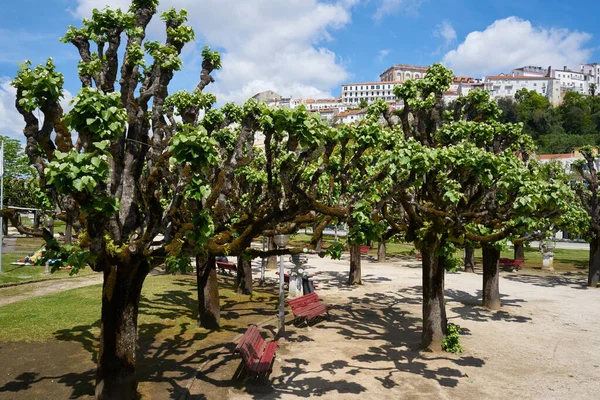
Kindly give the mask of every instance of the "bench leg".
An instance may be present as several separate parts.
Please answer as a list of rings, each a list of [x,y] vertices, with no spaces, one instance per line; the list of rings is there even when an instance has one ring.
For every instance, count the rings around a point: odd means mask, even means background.
[[[236,370],[233,376],[232,380],[239,380],[245,375],[246,375],[247,370],[245,366],[245,364],[242,359],[242,361]]]

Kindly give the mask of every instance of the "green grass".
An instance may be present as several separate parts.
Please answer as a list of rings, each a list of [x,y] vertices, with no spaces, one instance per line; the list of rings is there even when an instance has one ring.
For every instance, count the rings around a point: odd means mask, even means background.
[[[48,279],[64,278],[69,276],[69,271],[58,271],[52,274],[44,274],[45,268],[44,266],[29,266],[13,265],[10,263],[23,258],[28,255],[26,253],[20,254],[12,253],[10,254],[3,254],[2,259],[2,274],[0,274],[0,286],[8,284]],[[76,275],[78,276],[93,273],[89,268],[81,271]]]
[[[74,335],[84,335],[94,340],[100,335],[101,285],[94,285],[88,287],[70,290],[50,295],[25,300],[0,307],[0,342],[13,341],[44,341]],[[194,277],[186,276],[160,275],[148,277],[144,284],[139,312],[138,333],[140,337],[162,339],[178,337],[183,340],[193,339],[200,333],[205,335],[206,331],[196,325],[197,313],[196,286]],[[222,329],[219,334],[230,335],[233,330],[261,318],[253,311],[262,308],[274,309],[277,297],[270,293],[255,290],[250,304],[250,296],[238,295],[233,289],[233,280],[229,279],[225,284],[220,283],[219,293],[221,298],[221,307],[229,309],[235,308],[235,315],[228,320],[222,318]]]

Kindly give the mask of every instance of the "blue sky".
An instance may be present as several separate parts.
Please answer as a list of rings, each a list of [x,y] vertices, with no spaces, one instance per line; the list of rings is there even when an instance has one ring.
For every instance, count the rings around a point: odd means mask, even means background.
[[[454,69],[456,74],[478,77],[505,72],[523,65],[574,67],[583,62],[600,61],[600,23],[600,2],[585,1],[573,2],[550,0],[513,1],[416,0],[173,0],[160,3],[163,9],[172,6],[189,9],[191,25],[196,29],[197,41],[186,48],[183,57],[185,68],[174,80],[174,88],[192,88],[198,80],[200,62],[199,51],[205,43],[222,51],[224,69],[215,75],[217,82],[210,89],[221,101],[241,101],[262,90],[272,89],[285,96],[302,97],[326,97],[339,95],[341,82],[376,80],[381,72],[396,63],[424,65],[440,61]],[[79,83],[76,75],[77,53],[73,46],[58,42],[69,24],[76,25],[96,7],[128,5],[128,0],[21,0],[4,3],[0,15],[0,133],[17,136],[22,124],[13,107],[14,93],[8,83],[17,70],[16,62],[28,59],[39,64],[52,55],[59,70],[66,75],[66,99],[78,91]],[[148,30],[151,37],[162,38],[162,28],[157,17]]]

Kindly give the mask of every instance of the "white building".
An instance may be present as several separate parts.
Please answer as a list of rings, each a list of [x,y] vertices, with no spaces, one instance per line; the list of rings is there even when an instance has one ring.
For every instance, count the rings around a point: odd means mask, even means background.
[[[367,114],[366,110],[348,110],[335,115],[334,121],[339,123],[350,124],[355,123],[365,118]]]
[[[600,91],[600,77],[600,64],[598,63],[593,63],[591,64],[584,64],[580,66],[580,70],[585,73],[589,76],[588,81],[588,83],[595,83],[597,86],[597,92]]]
[[[491,97],[496,99],[503,98],[513,98],[518,91],[522,89],[532,90],[548,98],[551,104],[555,106],[559,105],[561,101],[561,85],[560,80],[551,77],[531,75],[508,75],[503,74],[496,76],[487,76],[485,80],[484,90],[488,90]]]
[[[347,110],[347,105],[343,103],[341,98],[336,98],[334,99],[306,99],[304,102],[306,108],[310,111],[316,111],[324,109],[339,109],[340,112]]]
[[[382,99],[388,102],[393,102],[397,100],[393,92],[393,88],[402,82],[363,82],[361,83],[351,83],[342,85],[342,93],[341,98],[343,103],[347,105],[356,106],[363,100],[370,104],[379,99]]]
[[[539,154],[534,156],[539,162],[543,164],[551,162],[557,162],[561,164],[565,172],[569,173],[574,171],[573,165],[575,161],[584,159],[583,155],[576,148],[572,153],[554,154]],[[600,159],[596,158],[594,162],[596,170],[600,170]],[[588,165],[584,165],[584,170],[588,169]],[[597,154],[597,148],[594,153]]]
[[[562,94],[563,94],[569,91],[573,91],[586,96],[589,92],[589,83],[593,82],[593,77],[587,74],[586,72],[569,69],[565,66],[562,70],[552,69],[551,76],[560,80],[561,90]]]

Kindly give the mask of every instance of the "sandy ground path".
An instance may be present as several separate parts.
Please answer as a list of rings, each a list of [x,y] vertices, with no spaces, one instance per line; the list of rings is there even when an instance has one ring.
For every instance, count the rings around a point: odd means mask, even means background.
[[[70,278],[49,280],[29,283],[17,286],[0,288],[0,307],[13,303],[27,299],[46,295],[102,283],[102,274],[96,274]]]
[[[348,260],[334,261],[311,257],[308,269],[319,285],[318,292],[325,301],[338,306],[332,313],[331,321],[321,321],[309,329],[289,326],[289,337],[281,344],[268,385],[231,380],[240,360],[225,350],[203,368],[190,390],[189,399],[290,399],[318,397],[328,399],[595,399],[600,391],[600,290],[586,289],[583,277],[501,272],[502,311],[491,312],[479,307],[481,299],[481,274],[447,274],[446,291],[448,319],[463,328],[462,343],[465,350],[461,355],[419,352],[421,329],[421,268],[416,261],[394,260],[380,265],[363,257],[363,285],[352,289],[346,286]],[[271,324],[261,328],[271,339],[277,327]],[[272,270],[266,276],[275,276]]]

